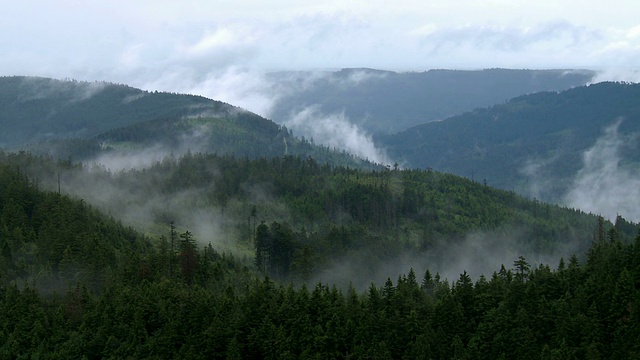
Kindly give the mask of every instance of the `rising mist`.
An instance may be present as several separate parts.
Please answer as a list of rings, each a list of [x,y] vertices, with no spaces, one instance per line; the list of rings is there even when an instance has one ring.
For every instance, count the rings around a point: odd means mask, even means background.
[[[621,134],[618,130],[624,120],[620,119],[604,130],[604,134],[599,138],[593,146],[583,153],[583,166],[575,176],[570,190],[564,197],[564,201],[567,205],[604,216],[608,219],[615,220],[618,214],[629,220],[636,222],[640,221],[640,208],[637,203],[640,198],[640,167],[636,164],[630,163],[623,158],[620,153],[624,149],[633,149],[637,152],[638,134]]]

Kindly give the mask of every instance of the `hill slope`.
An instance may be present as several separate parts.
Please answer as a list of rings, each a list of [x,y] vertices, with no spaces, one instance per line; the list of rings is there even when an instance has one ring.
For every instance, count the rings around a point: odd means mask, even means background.
[[[596,160],[595,156],[582,159],[586,151],[593,148],[593,154],[606,155],[596,169],[604,176],[616,176],[605,171],[606,164],[624,167],[636,167],[640,161],[637,145],[637,135],[640,131],[640,84],[601,83],[560,92],[544,92],[515,98],[506,103],[483,109],[479,109],[438,122],[423,124],[394,135],[380,136],[376,139],[377,143],[385,147],[391,157],[410,167],[431,168],[481,180],[485,179],[491,185],[555,202],[572,187],[580,171],[588,165],[585,160]],[[599,147],[608,147],[609,153]]]
[[[43,187],[57,188],[59,182],[61,190],[80,197],[140,230],[158,237],[165,234],[169,223],[173,220],[179,228],[192,231],[194,238],[203,244],[212,243],[215,248],[253,258],[260,264],[266,251],[269,265],[262,269],[276,278],[303,280],[321,279],[346,286],[351,282],[362,289],[373,280],[380,281],[397,271],[404,271],[409,266],[419,269],[427,265],[446,274],[463,267],[475,276],[523,254],[536,263],[577,252],[583,254],[595,235],[598,225],[596,216],[524,199],[512,193],[494,189],[456,176],[429,171],[403,170],[365,171],[319,164],[311,158],[305,159],[291,156],[254,160],[203,154],[189,154],[179,159],[167,158],[146,169],[112,173],[99,168],[79,166],[21,154],[6,154],[3,160],[20,168]],[[637,227],[619,218],[616,225],[620,236],[627,240],[635,235]],[[263,249],[260,240],[266,241]]]
[[[312,156],[319,161],[342,165],[372,167],[368,162],[342,152],[315,145],[304,139],[295,138],[291,131],[267,119],[228,104],[198,96],[148,92],[126,86],[106,83],[91,83],[28,77],[1,77],[0,82],[0,127],[4,128],[0,135],[0,148],[27,149],[65,159],[110,161],[109,165],[116,169],[129,166],[147,165],[171,154],[178,156],[189,151],[229,154],[241,157],[282,156],[292,154],[304,157]]]
[[[108,130],[158,118],[193,116],[205,114],[215,114],[233,109],[230,105],[197,96],[147,92],[123,85],[56,80],[45,78],[14,76],[16,77],[0,77],[0,125],[4,130],[0,135],[0,147],[18,147],[26,143],[32,143],[48,139],[91,137]]]

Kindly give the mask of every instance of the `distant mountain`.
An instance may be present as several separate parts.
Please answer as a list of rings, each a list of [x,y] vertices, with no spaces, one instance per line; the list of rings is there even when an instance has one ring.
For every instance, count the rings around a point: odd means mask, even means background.
[[[344,69],[340,71],[327,73],[311,72],[285,72],[271,74],[271,78],[282,90],[283,96],[276,102],[270,115],[276,122],[285,123],[295,114],[310,106],[316,106],[321,114],[344,113],[350,121],[370,133],[394,133],[422,123],[442,119],[481,107],[502,103],[516,96],[544,91],[557,91],[587,84],[595,75],[593,71],[579,70],[525,70],[493,69],[473,71],[449,70],[436,70],[400,73],[368,69]]]
[[[225,103],[198,96],[168,93],[148,92],[122,85],[58,80],[32,77],[1,77],[0,83],[0,146],[9,149],[29,149],[39,153],[48,153],[62,159],[90,160],[98,156],[127,157],[148,162],[172,154],[178,156],[189,151],[247,156],[252,158],[290,155],[313,156],[317,161],[340,165],[372,167],[372,165],[349,154],[313,144],[303,138],[297,138],[286,128],[250,112]]]
[[[376,138],[377,145],[384,146],[390,156],[408,167],[428,168],[460,175],[480,181],[486,181],[496,187],[513,190],[554,202],[573,185],[572,181],[585,166],[583,156],[588,149],[593,149],[593,156],[588,160],[596,160],[595,155],[608,156],[596,170],[603,176],[607,175],[605,165],[633,166],[640,163],[637,140],[640,133],[640,84],[600,83],[575,88],[561,92],[545,92],[517,97],[504,104],[476,110],[441,121],[423,124],[393,135],[380,136]],[[609,148],[603,141],[610,140]]]
[[[64,81],[46,78],[15,76],[13,77],[0,77],[0,126],[3,130],[0,134],[0,147],[18,147],[26,143],[33,143],[44,140],[67,138],[88,138],[108,130],[158,118],[177,118],[189,116],[210,115],[232,111],[233,107],[227,104],[197,96],[166,93],[148,92],[123,85],[99,82],[94,83],[73,81]]]

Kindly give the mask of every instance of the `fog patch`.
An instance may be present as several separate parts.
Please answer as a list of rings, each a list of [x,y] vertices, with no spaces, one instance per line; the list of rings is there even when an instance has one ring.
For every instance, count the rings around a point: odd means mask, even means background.
[[[525,163],[518,171],[525,179],[524,188],[520,193],[527,197],[532,198],[543,199],[547,197],[549,191],[553,186],[555,181],[550,174],[553,170],[553,166],[559,156],[553,156],[549,158],[529,158]]]
[[[172,72],[167,72],[160,77],[144,83],[140,87],[150,90],[158,90],[191,94],[195,94],[236,106],[266,117],[279,97],[280,91],[274,88],[274,84],[266,78],[264,72],[233,66],[220,69],[208,70],[201,73],[194,73],[192,68],[178,68]]]
[[[97,164],[110,171],[117,172],[127,170],[148,168],[171,154],[169,150],[168,152],[161,144],[157,144],[143,149],[132,149],[126,150],[122,149],[118,150],[112,150],[102,153],[92,160],[87,162],[91,164]]]
[[[82,101],[87,100],[91,98],[105,89],[109,84],[105,82],[93,82],[89,83],[82,83],[84,85],[76,88],[79,90],[75,91],[72,101]]]
[[[174,222],[179,233],[189,230],[201,247],[210,243],[217,249],[225,251],[236,251],[238,247],[234,240],[239,237],[234,232],[235,223],[218,208],[210,205],[210,195],[216,184],[215,180],[220,175],[216,167],[201,169],[212,180],[205,185],[174,188],[166,188],[176,177],[175,170],[164,174],[157,172],[149,172],[134,170],[110,171],[98,164],[93,166],[60,174],[61,192],[83,199],[88,203],[127,225],[131,226],[144,233],[169,236],[169,223]],[[164,165],[177,164],[175,158],[166,158],[161,160]],[[56,187],[49,178],[48,182],[41,181],[41,186]]]
[[[627,82],[640,83],[640,70],[627,67],[612,67],[597,72],[590,84],[593,84],[608,81],[623,82]]]
[[[533,269],[542,264],[555,268],[561,257],[567,259],[574,254],[584,254],[591,243],[591,239],[583,239],[568,234],[563,243],[555,243],[548,249],[541,250],[536,247],[542,244],[528,229],[522,228],[507,227],[503,229],[488,231],[473,231],[458,241],[441,239],[428,251],[400,251],[397,255],[390,254],[381,260],[367,248],[353,251],[340,258],[329,260],[328,264],[314,274],[308,283],[312,284],[319,282],[333,284],[345,289],[352,285],[360,292],[365,291],[371,283],[381,287],[389,277],[395,284],[399,277],[406,275],[413,267],[418,283],[422,281],[425,271],[429,270],[434,277],[437,272],[443,280],[453,282],[459,279],[460,274],[466,271],[473,280],[478,280],[482,274],[489,279],[494,272],[498,272],[503,264],[507,270],[514,268],[513,263],[522,255]]]
[[[626,164],[620,155],[620,149],[627,147],[637,147],[638,134],[626,136],[619,134],[618,129],[623,120],[621,119],[605,129],[604,133],[591,148],[585,151],[583,155],[583,167],[577,174],[573,182],[571,189],[564,197],[564,202],[569,206],[600,215],[614,222],[618,214],[629,220],[636,222],[640,221],[640,208],[637,203],[640,198],[640,168],[636,165]]]
[[[20,84],[20,96],[17,100],[22,103],[37,100],[52,98],[63,98],[67,101],[66,105],[76,102],[86,101],[103,90],[111,84],[104,82],[80,82],[70,79],[66,79],[62,81],[37,77],[24,77]]]
[[[211,125],[206,123],[191,127],[185,131],[176,136],[177,145],[166,144],[159,142],[154,144],[141,146],[136,144],[128,143],[114,143],[104,142],[101,146],[103,151],[94,158],[85,162],[89,164],[97,164],[113,172],[117,172],[135,169],[138,170],[148,168],[161,161],[166,158],[174,159],[190,153],[206,152],[213,131]]]
[[[367,69],[344,69],[337,73],[332,73],[333,76],[328,77],[329,82],[340,85],[340,86],[349,87],[363,86],[366,82],[384,79],[387,77],[390,72],[377,70]],[[339,76],[346,72],[348,76]]]
[[[124,97],[122,101],[123,104],[128,104],[135,101],[147,96],[148,93],[144,91],[142,91],[142,92]]]
[[[507,269],[513,269],[513,263],[519,256],[523,256],[533,269],[542,263],[555,267],[561,257],[567,258],[574,254],[582,254],[591,243],[591,239],[581,239],[568,235],[563,243],[555,243],[548,249],[538,249],[543,239],[538,239],[525,228],[509,228],[494,231],[477,231],[466,235],[463,241],[455,244],[444,244],[437,248],[434,268],[445,278],[456,280],[462,272],[466,271],[473,278],[477,279],[480,275],[491,276],[494,271],[499,271],[502,264]]]
[[[383,150],[376,147],[371,136],[356,125],[350,122],[344,113],[326,115],[321,113],[317,106],[309,106],[293,115],[283,124],[298,134],[312,138],[315,143],[319,143],[329,147],[346,151],[352,154],[375,163],[384,164],[390,164],[391,161]]]

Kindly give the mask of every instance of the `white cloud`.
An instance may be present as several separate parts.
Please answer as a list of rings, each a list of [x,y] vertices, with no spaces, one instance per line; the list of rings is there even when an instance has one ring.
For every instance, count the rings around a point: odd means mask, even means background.
[[[315,143],[319,143],[334,148],[345,150],[350,153],[373,162],[383,164],[389,164],[392,162],[381,149],[376,148],[372,138],[356,125],[351,123],[347,117],[343,114],[322,114],[317,107],[310,106],[292,115],[285,125],[296,133],[313,138]]]
[[[605,130],[604,135],[589,149],[583,155],[584,166],[577,174],[572,187],[565,197],[565,203],[572,207],[602,215],[607,219],[614,220],[618,214],[629,220],[636,222],[640,221],[640,209],[637,204],[640,197],[640,169],[629,165],[623,165],[623,160],[619,154],[620,148],[636,145],[638,140],[637,134],[624,137],[618,133],[618,128],[623,120],[619,120]]]
[[[410,31],[409,34],[413,36],[422,37],[429,36],[435,33],[438,29],[437,25],[436,25],[432,23],[428,23],[430,24],[423,25]]]

